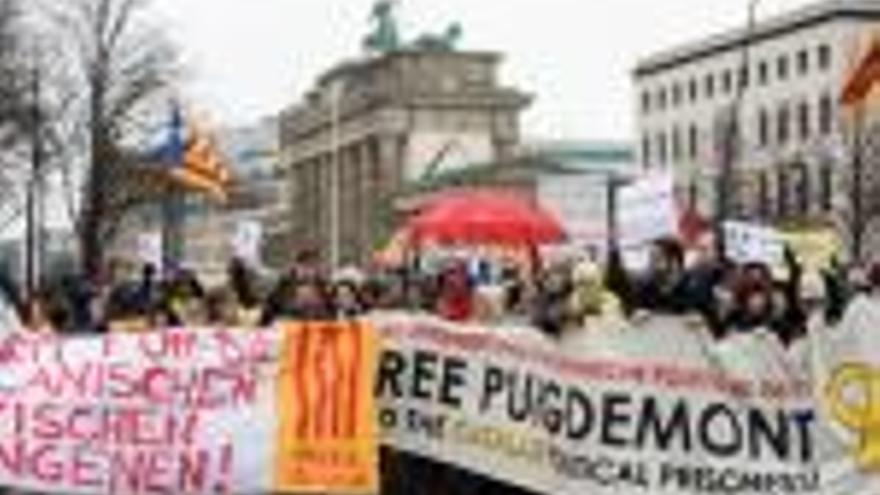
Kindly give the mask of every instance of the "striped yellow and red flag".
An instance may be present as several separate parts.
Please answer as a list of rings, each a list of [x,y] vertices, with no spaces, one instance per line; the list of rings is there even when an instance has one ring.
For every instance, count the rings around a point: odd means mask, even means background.
[[[231,183],[231,175],[227,165],[217,145],[214,135],[200,125],[192,124],[189,137],[185,147],[181,166],[173,169],[171,173],[176,182],[188,189],[205,193],[219,201],[226,201]]]
[[[880,82],[880,39],[874,38],[871,43],[869,49],[860,58],[844,84],[841,96],[841,103],[845,106],[852,106],[861,104],[865,102],[876,84]]]
[[[327,493],[372,494],[378,492],[378,432],[376,422],[376,406],[372,391],[378,344],[375,332],[367,322],[339,322],[293,323],[284,326],[280,373],[277,385],[278,423],[274,482],[276,491],[287,493]]]

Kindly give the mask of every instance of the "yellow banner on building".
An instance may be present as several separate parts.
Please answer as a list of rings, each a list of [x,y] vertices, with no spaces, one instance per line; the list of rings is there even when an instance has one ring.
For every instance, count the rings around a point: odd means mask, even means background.
[[[375,402],[371,392],[377,344],[375,334],[369,325],[353,322],[293,324],[285,328],[277,384],[278,430],[275,475],[276,490],[283,492],[312,493],[374,493],[378,491],[378,439],[375,422]]]

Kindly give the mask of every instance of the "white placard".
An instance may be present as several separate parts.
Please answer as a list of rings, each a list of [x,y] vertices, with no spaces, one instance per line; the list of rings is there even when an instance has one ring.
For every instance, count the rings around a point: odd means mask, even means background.
[[[251,220],[245,220],[237,223],[232,239],[232,249],[234,256],[249,262],[258,262],[260,259],[260,251],[263,235],[263,231],[262,226],[259,222]]]
[[[150,264],[158,268],[163,266],[163,241],[161,232],[148,232],[137,235],[137,250],[138,260],[145,264]]]
[[[749,263],[754,262],[766,264],[771,267],[784,265],[784,242],[778,231],[772,228],[748,223],[731,221],[724,224],[725,248],[727,257],[733,261],[740,263]]]
[[[618,193],[617,212],[617,222],[619,237],[619,245],[624,248],[639,247],[661,238],[678,235],[677,214],[672,175],[666,174],[650,174],[640,178],[631,184],[621,188]]]

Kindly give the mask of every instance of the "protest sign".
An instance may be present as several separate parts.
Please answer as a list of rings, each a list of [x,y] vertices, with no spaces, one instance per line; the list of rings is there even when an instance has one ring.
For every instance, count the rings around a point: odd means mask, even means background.
[[[743,222],[729,221],[724,223],[725,248],[727,257],[733,261],[740,263],[763,263],[771,267],[780,267],[784,265],[784,241],[777,230],[772,228]]]
[[[723,368],[708,347],[702,358],[644,352],[640,357],[603,351],[571,357],[560,350],[504,337],[501,332],[461,330],[431,321],[396,322],[380,325],[389,345],[382,349],[376,387],[380,421],[387,443],[397,448],[495,477],[542,493],[575,494],[792,493],[821,493],[821,473],[817,463],[811,390],[807,381],[798,376],[742,376]],[[700,348],[693,331],[682,329],[663,336],[670,348]],[[621,350],[638,341],[639,332],[621,335]]]
[[[593,329],[594,336],[576,351],[539,336],[536,330],[463,327],[425,316],[374,316],[368,322],[292,324],[280,329],[253,332],[176,330],[147,334],[77,338],[17,333],[0,340],[0,484],[17,490],[76,494],[179,494],[295,492],[368,493],[377,490],[377,436],[388,446],[544,494],[737,494],[872,495],[880,492],[880,405],[880,356],[874,343],[880,323],[880,301],[858,298],[835,332],[812,331],[803,353],[813,365],[800,367],[768,333],[743,334],[714,345],[697,319],[648,315],[612,332]]]
[[[259,222],[252,220],[244,220],[237,223],[231,240],[232,253],[238,258],[244,261],[254,263],[259,263],[261,257],[260,252],[263,234],[262,226]]]
[[[659,238],[678,235],[677,211],[674,192],[674,184],[671,174],[649,174],[619,189],[617,203],[617,226],[620,246],[624,248],[634,248],[641,247]]]
[[[378,459],[374,401],[372,393],[372,377],[375,364],[376,347],[372,332],[354,322],[348,325],[333,323],[317,323],[310,325],[292,325],[284,331],[285,339],[282,348],[283,364],[279,382],[279,421],[278,450],[276,456],[276,489],[289,492],[317,491],[321,493],[372,493],[378,486]]]
[[[0,485],[20,490],[72,494],[153,494],[157,493],[208,494],[281,492],[294,485],[303,491],[374,492],[376,464],[363,452],[376,448],[374,431],[364,425],[364,416],[372,414],[372,404],[363,393],[336,396],[326,401],[326,381],[339,368],[316,368],[314,355],[341,356],[345,363],[357,362],[361,355],[363,366],[370,366],[370,329],[359,325],[331,324],[319,327],[293,326],[283,332],[242,332],[177,330],[137,335],[119,334],[88,338],[66,338],[50,335],[15,334],[0,342]],[[361,472],[361,477],[334,476],[328,469],[316,480],[290,476],[292,460],[312,452],[322,457],[311,464],[316,467],[343,459],[347,472]],[[356,428],[333,430],[330,436],[289,427],[289,411],[296,411],[296,418],[309,417],[356,418]],[[305,395],[290,392],[292,370],[307,370],[299,375]],[[318,353],[304,359],[290,350],[302,348]],[[369,379],[350,385],[369,392]],[[346,339],[360,341],[359,347],[346,344]],[[356,367],[345,368],[350,375]]]
[[[145,264],[150,264],[156,267],[163,267],[163,240],[161,232],[148,232],[137,235],[137,253],[138,261]]]
[[[880,493],[880,348],[876,344],[880,334],[880,298],[859,296],[850,306],[842,322],[831,331],[810,331],[808,351],[810,368],[815,379],[814,386],[819,429],[816,435],[822,439],[826,472],[822,494],[843,495],[871,495]]]

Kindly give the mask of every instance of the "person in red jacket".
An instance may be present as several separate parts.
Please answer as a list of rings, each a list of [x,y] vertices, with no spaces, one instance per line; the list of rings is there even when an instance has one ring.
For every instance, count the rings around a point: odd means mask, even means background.
[[[469,320],[473,315],[473,288],[465,264],[459,262],[449,267],[440,274],[438,295],[436,309],[438,316],[451,321],[460,322]]]

